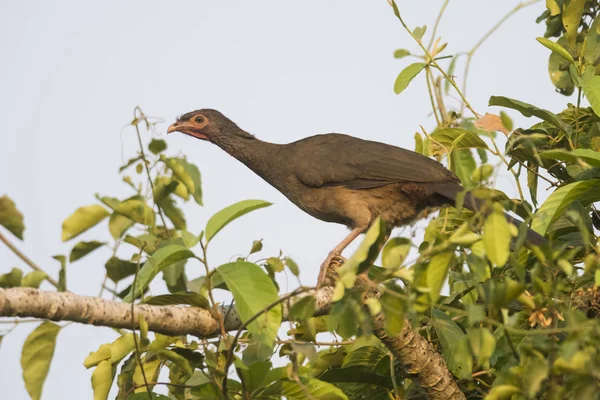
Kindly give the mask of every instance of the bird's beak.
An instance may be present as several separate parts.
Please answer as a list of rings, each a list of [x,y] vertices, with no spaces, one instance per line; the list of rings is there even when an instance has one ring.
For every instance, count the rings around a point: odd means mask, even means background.
[[[169,134],[177,131],[181,128],[179,122],[175,122],[168,127],[167,132]]]
[[[167,130],[167,134],[177,131],[196,138],[203,140],[208,140],[207,136],[194,130],[195,127],[190,125],[185,122],[175,122],[169,126]]]

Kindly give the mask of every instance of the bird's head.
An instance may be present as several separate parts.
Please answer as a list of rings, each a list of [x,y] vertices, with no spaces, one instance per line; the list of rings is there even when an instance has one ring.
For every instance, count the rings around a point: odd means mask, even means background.
[[[177,118],[176,122],[169,126],[167,133],[171,133],[177,131],[196,138],[213,142],[218,142],[227,136],[234,135],[246,136],[253,137],[251,135],[242,130],[234,123],[217,110],[207,109],[202,109],[186,113]]]

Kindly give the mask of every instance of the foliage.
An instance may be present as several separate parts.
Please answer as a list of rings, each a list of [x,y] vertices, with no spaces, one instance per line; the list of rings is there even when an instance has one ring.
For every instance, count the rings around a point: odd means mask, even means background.
[[[297,277],[297,263],[281,254],[252,261],[262,249],[262,240],[253,241],[249,255],[222,266],[208,265],[209,242],[227,233],[226,226],[247,213],[270,205],[261,200],[247,200],[227,207],[208,219],[204,232],[189,233],[181,203],[203,204],[200,170],[187,159],[167,155],[167,142],[153,138],[119,170],[123,175],[135,166],[137,179],[125,174],[122,180],[133,190],[130,197],[123,199],[97,195],[97,203],[79,208],[63,222],[62,239],[67,242],[102,223],[111,237],[75,243],[69,257],[56,256],[63,268],[57,287],[66,291],[66,266],[103,246],[111,246],[112,254],[105,264],[107,278],[115,284],[110,291],[115,299],[152,304],[188,304],[211,309],[223,325],[223,317],[213,295],[215,289],[229,291],[247,330],[233,338],[221,324],[221,335],[211,341],[149,333],[141,319],[139,332],[123,332],[114,342],[102,345],[83,362],[91,369],[95,399],[106,399],[115,384],[118,399],[168,398],[156,393],[159,373],[168,369],[170,399],[246,398],[275,399],[418,398],[421,390],[373,333],[372,316],[384,315],[387,335],[399,334],[407,318],[443,357],[463,393],[470,398],[594,398],[600,388],[597,371],[600,366],[600,327],[597,309],[600,280],[600,248],[597,237],[600,221],[595,205],[600,199],[600,83],[598,61],[600,56],[599,3],[588,0],[546,0],[546,9],[537,22],[546,21],[547,31],[539,43],[551,50],[549,69],[553,85],[565,96],[577,90],[577,102],[556,113],[509,97],[491,96],[490,103],[501,115],[476,113],[453,78],[458,56],[442,66],[444,45],[437,36],[425,44],[426,26],[410,30],[393,0],[392,9],[420,50],[395,50],[395,58],[415,56],[423,59],[404,68],[392,88],[399,94],[417,77],[426,79],[436,123],[434,130],[415,134],[415,151],[447,163],[469,192],[487,204],[478,214],[458,207],[445,207],[428,223],[422,244],[405,237],[394,237],[383,245],[384,228],[380,220],[372,226],[358,250],[341,268],[330,315],[315,317],[316,300],[308,295],[290,307],[291,328],[283,340],[278,280],[287,269]],[[35,329],[24,344],[22,361],[26,386],[33,399],[40,396],[60,327],[47,321]],[[22,240],[23,218],[10,198],[0,197],[0,224]],[[37,286],[49,276],[39,270],[25,275],[16,267],[0,277],[0,287]],[[514,212],[550,241],[542,247],[525,246],[526,229],[513,227],[502,213]],[[516,200],[491,187],[499,170],[509,171],[519,191]],[[365,271],[382,294],[363,303],[356,277]],[[153,134],[155,123],[137,108],[132,124],[142,146],[141,125]],[[514,128],[507,111],[542,120],[529,127]],[[148,286],[161,274],[169,293],[147,297]],[[187,262],[202,263],[205,273],[190,280],[187,275]],[[463,100],[460,108],[451,109],[444,104],[450,89]],[[327,330],[345,340],[326,344],[321,339]],[[287,366],[274,368],[271,358],[278,355]],[[537,195],[544,185],[552,190],[545,200]],[[372,266],[382,247],[381,266]],[[467,53],[466,70],[476,47]],[[585,95],[592,107],[580,106]],[[227,375],[230,363],[235,367],[235,375]]]

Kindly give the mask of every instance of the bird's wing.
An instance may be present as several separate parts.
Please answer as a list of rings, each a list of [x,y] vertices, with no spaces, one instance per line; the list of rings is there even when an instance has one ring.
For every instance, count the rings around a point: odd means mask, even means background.
[[[353,189],[363,189],[377,187],[397,182],[437,183],[442,182],[459,182],[458,178],[438,162],[414,152],[382,143],[365,140],[341,134],[326,134],[313,136],[291,144],[296,147],[294,161],[296,177],[303,183],[309,187],[342,186]]]

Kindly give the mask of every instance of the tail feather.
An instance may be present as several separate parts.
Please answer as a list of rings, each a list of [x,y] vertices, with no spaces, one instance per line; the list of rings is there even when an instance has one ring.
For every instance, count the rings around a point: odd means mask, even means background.
[[[460,193],[464,191],[464,188],[457,183],[452,182],[450,183],[436,184],[435,191],[439,194],[445,197],[455,204]],[[481,210],[485,207],[485,200],[478,199],[470,193],[466,193],[464,197],[463,206],[468,209],[474,212],[477,212]],[[547,239],[538,233],[528,228],[526,240],[530,245],[541,246],[548,243]],[[517,219],[506,213],[504,214],[508,222],[509,222],[518,228],[525,223]]]

